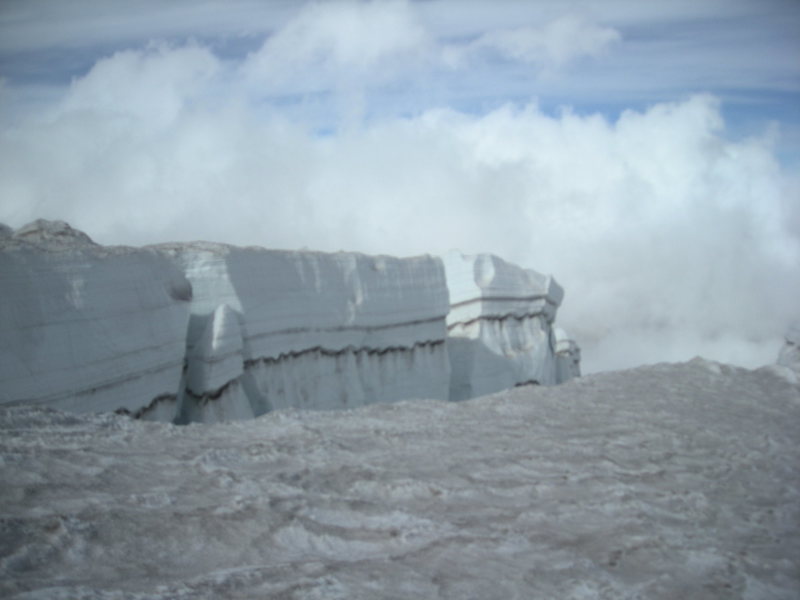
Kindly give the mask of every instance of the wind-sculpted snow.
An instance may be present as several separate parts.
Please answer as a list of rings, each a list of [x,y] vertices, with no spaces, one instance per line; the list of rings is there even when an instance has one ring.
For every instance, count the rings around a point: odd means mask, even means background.
[[[39,221],[17,231],[13,236],[7,231],[0,239],[0,403],[16,402],[35,403],[82,412],[122,409],[134,412],[156,399],[174,403],[178,391],[185,350],[185,334],[189,316],[190,285],[179,269],[161,254],[151,249],[110,248],[94,244],[86,235],[61,222]]]
[[[453,373],[450,399],[461,400],[528,383],[547,384],[559,383],[579,374],[577,348],[562,331],[559,348],[552,325],[564,292],[553,278],[510,264],[495,256],[487,254],[468,256],[453,252],[444,257],[451,307],[447,318],[448,334],[448,347]]]
[[[703,599],[795,599],[800,583],[800,389],[773,368],[750,371],[700,360],[585,377],[554,387],[528,386],[465,402],[409,401],[336,412],[278,411],[244,422],[183,427],[138,421],[119,415],[72,415],[31,406],[0,408],[0,596],[16,600],[39,598],[122,599],[425,599],[484,600],[516,598]]]
[[[564,293],[552,278],[509,264],[492,255],[400,258],[346,253],[295,252],[197,242],[136,248],[98,246],[86,235],[61,222],[37,221],[15,232],[0,227],[0,278],[5,292],[0,299],[1,362],[0,403],[36,403],[83,412],[121,410],[152,421],[210,422],[249,418],[280,408],[332,409],[418,398],[460,400],[525,383],[555,384],[579,374],[579,353],[573,341],[554,333],[553,320]]]

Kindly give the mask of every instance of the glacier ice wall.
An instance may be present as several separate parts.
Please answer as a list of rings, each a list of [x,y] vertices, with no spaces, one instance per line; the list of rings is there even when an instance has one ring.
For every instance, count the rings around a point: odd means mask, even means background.
[[[556,384],[578,374],[577,362],[579,355],[563,331],[560,349],[553,326],[557,309],[563,298],[563,291],[553,278],[509,263],[493,255],[485,254],[470,256],[452,252],[443,257],[450,297],[450,310],[447,317],[448,337],[447,345],[453,373],[450,400],[462,400],[525,384]]]
[[[168,403],[176,400],[184,359],[191,287],[181,271],[162,254],[152,249],[109,248],[94,244],[86,235],[69,227],[66,223],[38,221],[12,234],[6,229],[0,240],[0,389],[0,403],[17,402],[38,403],[62,409],[86,412],[121,409],[137,413],[156,400]]]
[[[448,298],[441,261],[429,256],[404,259],[348,253],[293,252],[202,243],[161,245],[157,248],[174,262],[192,283],[193,295],[187,339],[187,373],[178,416],[181,421],[214,421],[253,416],[279,408],[343,408],[410,398],[447,398],[450,374],[445,345]]]
[[[146,419],[181,422],[213,422],[248,418],[284,407],[330,409],[415,398],[459,400],[526,383],[554,384],[579,374],[579,350],[567,336],[552,327],[563,292],[552,278],[515,266],[491,255],[399,258],[348,253],[293,252],[205,243],[166,244],[142,248],[104,247],[64,223],[39,221],[14,232],[0,227],[0,333],[0,403],[39,403],[80,412],[122,410]]]

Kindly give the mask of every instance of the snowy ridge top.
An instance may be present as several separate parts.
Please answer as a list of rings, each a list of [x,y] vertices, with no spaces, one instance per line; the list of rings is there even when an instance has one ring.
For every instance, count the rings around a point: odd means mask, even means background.
[[[84,232],[74,228],[64,221],[54,220],[38,219],[15,230],[7,225],[0,223],[0,251],[6,252],[19,251],[30,251],[55,255],[63,255],[83,254],[94,257],[120,256],[145,253],[156,254],[152,246],[137,247],[120,245],[104,245],[96,243],[91,237]]]
[[[92,246],[98,246],[88,235],[81,231],[73,228],[64,221],[39,219],[14,230],[4,224],[0,224],[0,246],[27,244],[34,245],[43,249],[51,249],[55,250],[69,248]]]
[[[141,247],[177,254],[196,251],[223,257],[239,252],[260,252],[289,257],[300,255],[312,257],[358,257],[374,261],[377,269],[381,269],[381,263],[386,261],[409,260],[428,260],[434,257],[430,254],[423,254],[405,257],[399,257],[383,254],[369,254],[361,252],[340,250],[333,252],[329,252],[304,248],[299,250],[272,248],[256,245],[240,245],[202,240],[193,240],[182,242],[166,242],[146,245]]]
[[[336,257],[343,260],[353,257],[373,261],[377,270],[381,270],[385,261],[429,260],[434,257],[428,254],[406,257],[397,257],[379,254],[375,255],[352,251],[329,252],[306,249],[299,250],[275,249],[254,245],[239,246],[234,244],[197,240],[182,242],[166,242],[140,246],[118,245],[105,245],[97,243],[86,233],[73,227],[63,220],[38,219],[16,229],[0,222],[0,250],[13,249],[33,246],[37,249],[55,251],[77,249],[91,249],[104,253],[120,253],[146,251],[165,252],[169,254],[200,252],[224,257],[237,252],[269,253],[278,256],[292,257],[300,255],[311,257]]]

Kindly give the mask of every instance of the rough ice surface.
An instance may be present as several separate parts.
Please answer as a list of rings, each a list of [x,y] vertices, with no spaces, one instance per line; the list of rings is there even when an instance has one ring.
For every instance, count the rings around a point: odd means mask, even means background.
[[[0,238],[0,403],[16,402],[35,403],[82,412],[122,409],[137,413],[155,399],[174,404],[184,362],[186,329],[189,317],[190,285],[178,268],[155,250],[104,247],[94,244],[89,237],[61,222],[38,221]]]
[[[800,388],[773,369],[750,371],[697,359],[681,365],[662,365],[577,378],[559,387],[527,386],[464,402],[411,401],[333,412],[277,411],[249,421],[184,427],[137,421],[119,414],[71,415],[34,406],[0,407],[0,597],[21,600],[42,598],[123,599],[452,599],[456,600],[529,599],[796,599],[800,583]]]
[[[558,348],[552,325],[564,292],[553,278],[506,262],[496,256],[485,254],[467,256],[455,251],[443,257],[450,300],[450,310],[447,317],[449,355],[453,372],[450,400],[461,400],[525,384],[556,384],[580,373],[572,367],[580,357],[571,346],[562,344],[561,353],[565,360],[557,359]]]
[[[512,265],[492,255],[398,258],[347,253],[292,252],[197,242],[136,248],[104,247],[62,222],[37,221],[18,230],[0,229],[3,290],[12,290],[0,297],[2,403],[36,403],[83,412],[124,410],[150,421],[211,422],[250,418],[280,408],[334,409],[417,398],[461,400],[521,384],[554,384],[579,375],[579,350],[564,334],[559,339],[552,326],[563,292],[552,278]]]

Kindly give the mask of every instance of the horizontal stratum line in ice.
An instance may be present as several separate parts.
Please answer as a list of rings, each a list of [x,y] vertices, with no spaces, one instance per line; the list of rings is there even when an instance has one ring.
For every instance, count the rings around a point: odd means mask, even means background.
[[[460,399],[526,382],[556,383],[578,374],[578,356],[574,343],[558,346],[551,326],[564,293],[552,278],[514,266],[490,255],[399,258],[351,253],[292,252],[200,242],[135,248],[98,246],[86,235],[61,222],[37,221],[16,231],[0,227],[0,281],[5,292],[0,299],[1,403],[33,402],[81,412],[118,410],[148,419],[182,422],[249,418],[277,408],[338,408],[415,398]]]

